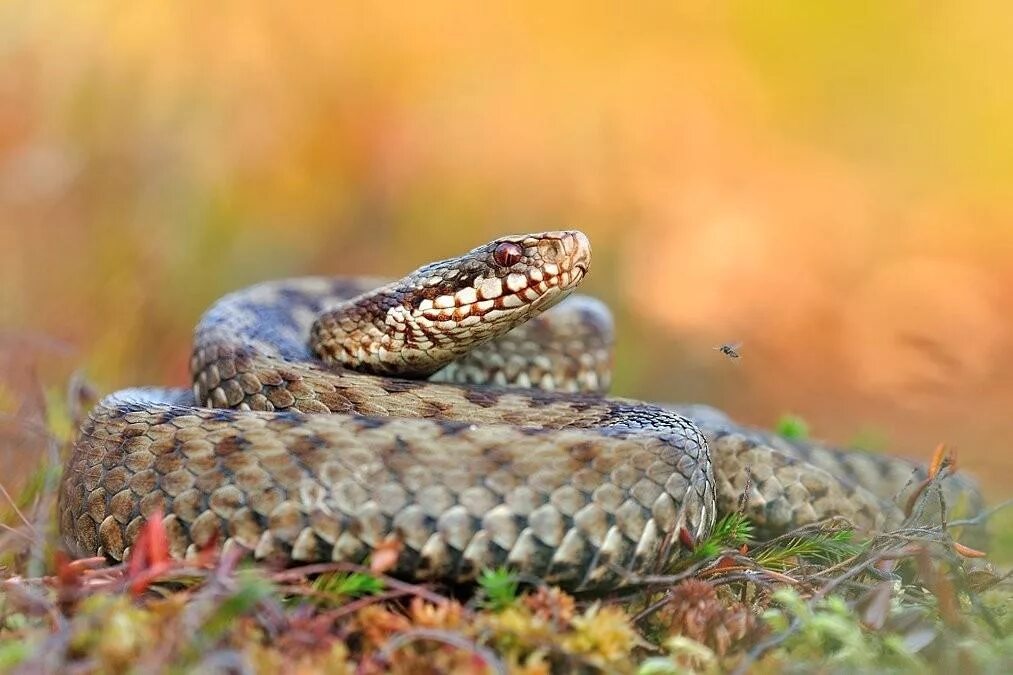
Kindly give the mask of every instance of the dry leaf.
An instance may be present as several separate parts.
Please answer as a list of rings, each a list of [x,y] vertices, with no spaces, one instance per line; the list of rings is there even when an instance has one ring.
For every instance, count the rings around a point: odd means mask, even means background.
[[[389,537],[376,546],[371,557],[369,568],[375,574],[382,574],[394,568],[397,563],[404,546],[402,541],[396,537]]]
[[[986,556],[986,552],[971,548],[955,541],[953,545],[955,551],[962,556],[968,558],[982,558]]]

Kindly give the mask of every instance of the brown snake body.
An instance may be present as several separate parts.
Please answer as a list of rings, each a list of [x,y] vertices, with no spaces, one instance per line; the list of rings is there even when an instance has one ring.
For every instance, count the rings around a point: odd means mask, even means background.
[[[162,509],[173,555],[182,558],[215,543],[249,548],[258,559],[363,561],[379,546],[396,539],[400,553],[393,573],[415,579],[472,580],[482,568],[504,565],[574,590],[612,588],[661,569],[710,531],[718,514],[734,510],[745,494],[745,511],[767,535],[832,516],[843,516],[863,530],[878,530],[904,519],[892,500],[919,471],[902,460],[791,443],[774,435],[737,426],[715,411],[698,407],[676,409],[589,393],[607,387],[611,327],[591,300],[574,297],[535,319],[581,282],[590,259],[588,239],[576,231],[503,238],[456,258],[424,267],[400,281],[376,288],[367,282],[314,278],[265,283],[224,297],[207,312],[196,329],[192,367],[194,391],[145,389],[122,391],[103,400],[85,422],[65,470],[59,505],[61,531],[72,550],[123,560],[147,515]]]

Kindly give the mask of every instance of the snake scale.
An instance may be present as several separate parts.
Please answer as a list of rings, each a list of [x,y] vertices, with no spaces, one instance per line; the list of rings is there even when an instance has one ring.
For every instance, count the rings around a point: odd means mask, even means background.
[[[246,547],[257,559],[284,562],[336,560],[362,562],[380,545],[400,551],[392,573],[415,580],[472,581],[481,569],[503,565],[573,590],[612,588],[664,567],[709,533],[719,515],[742,506],[764,537],[833,516],[846,517],[860,529],[874,531],[902,522],[896,496],[924,471],[901,459],[803,444],[741,426],[706,406],[665,406],[605,396],[611,357],[612,323],[600,302],[569,294],[584,278],[590,262],[590,243],[580,231],[502,237],[459,257],[430,264],[392,284],[350,279],[310,278],[268,282],[223,297],[206,312],[195,330],[191,389],[131,389],[106,396],[86,418],[67,464],[60,492],[59,521],[65,543],[76,553],[124,560],[146,517],[161,509],[172,555],[183,558],[212,545]],[[955,489],[978,499],[973,487],[959,483]]]

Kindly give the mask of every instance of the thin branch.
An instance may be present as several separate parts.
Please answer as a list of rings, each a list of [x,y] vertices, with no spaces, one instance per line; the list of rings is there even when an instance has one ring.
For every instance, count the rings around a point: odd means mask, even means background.
[[[429,640],[441,642],[478,655],[493,672],[503,675],[507,675],[508,671],[505,665],[496,655],[493,651],[456,633],[433,629],[413,629],[395,635],[389,639],[380,653],[385,662],[389,662],[392,654],[403,646],[419,640]]]
[[[34,526],[27,518],[20,509],[15,501],[11,496],[5,486],[0,481],[0,492],[10,505],[21,521],[31,529],[34,534],[38,534]]]
[[[334,562],[332,563],[319,563],[277,572],[270,577],[273,582],[288,582],[297,581],[310,575],[331,572],[354,572],[368,574],[383,581],[390,588],[404,591],[409,594],[418,596],[435,604],[447,604],[450,599],[431,590],[424,586],[401,581],[389,576],[372,572],[368,568],[358,564],[342,562]]]
[[[346,616],[353,614],[370,605],[382,602],[387,602],[405,597],[418,597],[412,595],[409,591],[403,590],[392,590],[385,593],[363,597],[331,610],[319,613],[317,617],[327,617],[328,621],[334,622]]]
[[[0,522],[0,528],[10,533],[21,537],[27,541],[31,543],[35,542],[36,538],[27,534],[23,532],[18,528],[13,527],[4,523]]]
[[[990,518],[1000,511],[1013,506],[1013,499],[1009,499],[1001,503],[982,512],[975,516],[970,518],[952,521],[948,524],[952,527],[969,525],[973,526],[982,524]]]

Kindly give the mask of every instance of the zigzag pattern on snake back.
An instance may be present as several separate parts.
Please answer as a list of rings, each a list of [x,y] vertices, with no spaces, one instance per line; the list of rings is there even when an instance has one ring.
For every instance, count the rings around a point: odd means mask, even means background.
[[[401,542],[395,574],[414,579],[472,580],[482,568],[504,565],[574,590],[611,588],[664,567],[710,530],[718,514],[734,509],[744,494],[746,512],[766,535],[837,515],[868,531],[898,524],[904,518],[892,500],[919,469],[894,458],[795,444],[768,433],[740,427],[716,411],[696,406],[673,408],[605,396],[611,357],[611,322],[601,303],[574,295],[544,313],[581,282],[590,261],[590,245],[583,233],[568,231],[501,238],[462,256],[426,266],[395,283],[316,278],[268,282],[224,297],[203,316],[196,330],[192,364],[193,390],[135,389],[109,395],[89,414],[68,461],[60,492],[60,529],[72,551],[123,560],[147,516],[162,509],[173,555],[182,558],[214,543],[249,548],[256,558],[285,562],[328,560],[362,561],[391,538]],[[963,483],[954,489],[978,497]]]

